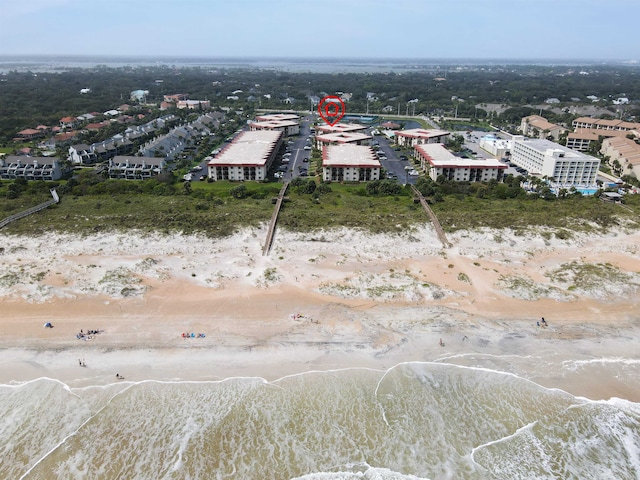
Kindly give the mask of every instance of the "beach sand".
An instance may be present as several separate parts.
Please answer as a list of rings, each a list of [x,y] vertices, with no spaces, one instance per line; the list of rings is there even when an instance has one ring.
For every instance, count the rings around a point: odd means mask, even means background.
[[[41,377],[56,378],[72,386],[113,383],[117,372],[129,380],[202,380],[254,375],[270,380],[302,372],[356,367],[386,369],[407,361],[446,362],[510,372],[546,386],[593,399],[623,398],[640,402],[639,302],[640,278],[640,233],[580,234],[563,241],[540,230],[523,236],[507,230],[462,231],[448,236],[454,247],[443,249],[430,226],[401,235],[372,235],[344,229],[317,233],[277,232],[271,255],[262,257],[265,229],[246,229],[228,238],[216,240],[198,236],[138,234],[100,234],[86,238],[56,234],[34,238],[2,235],[0,262],[0,383],[17,383]],[[101,331],[90,338],[75,338],[80,329]],[[182,338],[182,333],[205,333],[205,338]],[[535,325],[544,316],[549,327]],[[42,327],[50,321],[55,328]]]

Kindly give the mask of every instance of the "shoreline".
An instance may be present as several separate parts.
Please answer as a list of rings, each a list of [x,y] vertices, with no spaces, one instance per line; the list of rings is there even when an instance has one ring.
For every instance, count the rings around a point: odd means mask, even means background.
[[[311,234],[279,232],[270,258],[260,256],[262,231],[247,230],[223,240],[207,240],[197,237],[126,236],[104,234],[88,240],[58,235],[59,255],[50,258],[50,238],[5,237],[5,252],[0,261],[14,283],[0,282],[3,308],[0,314],[0,383],[14,384],[49,375],[74,387],[113,383],[118,372],[134,383],[145,380],[174,381],[220,380],[231,377],[260,377],[268,381],[309,371],[369,367],[383,371],[403,362],[448,362],[468,367],[493,368],[527,378],[547,388],[562,388],[574,395],[602,401],[615,396],[640,403],[640,357],[634,347],[640,338],[640,320],[634,315],[640,302],[632,293],[640,290],[639,233],[549,242],[538,236],[518,237],[499,232],[507,240],[494,242],[495,232],[466,232],[453,236],[454,248],[440,249],[433,231],[425,227],[403,237],[340,231]],[[549,274],[574,263],[611,266],[594,272],[606,276],[596,288],[566,289]],[[82,329],[105,330],[91,340],[79,340],[74,336]],[[503,285],[506,276],[529,279],[523,285]],[[206,333],[206,338],[182,338],[182,332]],[[536,321],[544,315],[550,327],[536,327]],[[42,326],[48,321],[55,325],[51,330]],[[611,371],[623,368],[617,378]],[[83,358],[87,368],[77,366]]]

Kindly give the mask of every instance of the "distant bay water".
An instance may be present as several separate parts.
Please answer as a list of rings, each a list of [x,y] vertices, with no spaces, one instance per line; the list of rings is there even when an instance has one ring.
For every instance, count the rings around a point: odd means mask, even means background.
[[[327,73],[360,73],[411,72],[430,71],[457,66],[471,68],[475,66],[531,65],[545,66],[562,65],[634,65],[639,66],[637,61],[624,62],[617,60],[612,61],[576,59],[553,60],[549,59],[486,59],[436,58],[432,59],[390,58],[268,58],[246,57],[213,57],[95,56],[50,56],[44,55],[16,56],[0,56],[0,73],[12,71],[55,72],[78,68],[92,68],[103,66],[111,68],[149,66],[171,66],[185,68],[192,67],[196,68],[257,69],[296,72]]]

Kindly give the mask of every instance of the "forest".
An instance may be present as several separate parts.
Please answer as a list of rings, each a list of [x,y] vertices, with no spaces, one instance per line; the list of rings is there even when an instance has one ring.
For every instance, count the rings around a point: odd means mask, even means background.
[[[295,73],[273,70],[259,69],[147,66],[113,68],[104,66],[55,72],[10,71],[0,75],[0,140],[6,145],[18,131],[40,125],[57,125],[61,117],[97,111],[103,112],[125,103],[131,104],[130,92],[139,89],[148,90],[147,102],[159,104],[165,94],[187,93],[191,99],[208,99],[213,107],[229,106],[235,109],[308,109],[311,104],[310,98],[341,92],[352,93],[347,105],[347,111],[380,114],[385,106],[393,107],[393,113],[412,113],[426,115],[451,115],[455,111],[458,116],[483,118],[490,114],[484,107],[490,103],[512,108],[492,120],[505,123],[519,121],[518,116],[535,110],[523,107],[543,104],[547,98],[557,98],[560,102],[556,107],[580,104],[595,104],[611,112],[610,117],[633,121],[640,119],[640,68],[631,66],[518,66],[459,68],[401,73]],[[572,115],[553,113],[550,108],[541,111],[549,120],[562,123],[570,120]],[[612,106],[612,100],[620,97],[628,98],[633,101],[620,112]],[[591,95],[601,98],[596,104],[586,97]],[[80,89],[90,89],[89,93],[81,94]]]

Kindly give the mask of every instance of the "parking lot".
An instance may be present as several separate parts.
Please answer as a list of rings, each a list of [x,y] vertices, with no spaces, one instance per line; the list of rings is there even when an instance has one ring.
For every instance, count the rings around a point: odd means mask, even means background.
[[[465,142],[463,146],[467,152],[472,154],[474,158],[478,159],[487,158],[494,158],[490,153],[480,148],[480,139],[489,133],[489,132],[479,131],[471,131],[470,133],[464,132],[455,132],[463,135]],[[528,172],[527,171],[509,163],[506,159],[499,159],[501,162],[505,163],[508,167],[504,174],[509,175],[517,176],[521,175],[526,176]],[[498,132],[490,132],[495,135],[500,138],[506,138]]]

